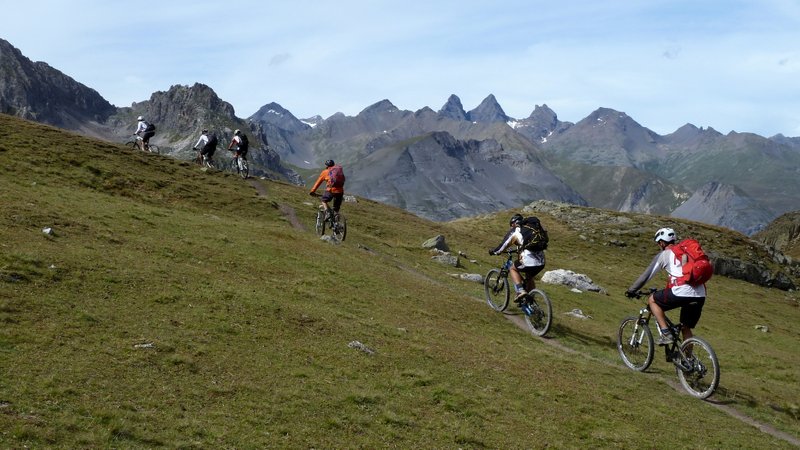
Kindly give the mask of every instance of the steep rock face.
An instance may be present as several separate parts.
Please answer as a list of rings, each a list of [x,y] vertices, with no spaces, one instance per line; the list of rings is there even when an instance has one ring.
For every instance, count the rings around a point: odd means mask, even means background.
[[[561,134],[553,136],[542,145],[546,152],[556,157],[579,163],[601,166],[622,166],[644,168],[647,164],[659,161],[664,155],[664,151],[659,148],[660,136],[640,125],[624,113],[605,108],[600,108]]]
[[[433,132],[407,143],[383,148],[350,165],[347,169],[354,175],[348,177],[348,192],[400,207],[431,220],[447,220],[512,207],[539,198],[585,204],[582,198],[546,169],[520,152],[509,152],[494,140],[474,141],[459,141],[446,132]]]
[[[694,193],[688,200],[673,211],[671,216],[720,225],[739,231],[744,234],[750,235],[760,230],[770,220],[772,215],[767,211],[760,207],[758,203],[733,186],[723,184],[716,182],[710,182]]]
[[[514,129],[527,137],[534,142],[539,142],[544,145],[552,135],[563,133],[574,124],[560,121],[555,112],[546,105],[536,105],[529,117],[518,121],[513,124]]]
[[[767,225],[764,229],[753,235],[753,239],[762,242],[795,259],[800,263],[800,211],[794,211],[782,215]]]
[[[447,101],[437,113],[439,118],[460,121],[467,120],[467,114],[463,108],[461,100],[455,95],[451,95]]]
[[[468,121],[489,123],[498,122],[507,122],[512,119],[508,116],[507,116],[497,101],[494,95],[490,94],[475,108],[467,113],[467,117]]]
[[[306,131],[311,129],[311,125],[299,120],[290,112],[278,104],[273,102],[263,106],[258,111],[248,118],[249,121],[273,125],[279,129],[294,132]],[[317,122],[321,120],[318,116]]]
[[[95,91],[67,76],[43,62],[32,62],[8,42],[0,38],[0,112],[72,130],[80,130],[88,126],[86,122],[102,122],[117,109]]]

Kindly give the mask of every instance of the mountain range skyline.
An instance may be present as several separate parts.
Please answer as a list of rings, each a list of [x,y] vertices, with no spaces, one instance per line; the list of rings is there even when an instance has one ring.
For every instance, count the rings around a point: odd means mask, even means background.
[[[1,34],[35,61],[45,61],[97,90],[114,105],[125,108],[173,85],[207,84],[232,104],[242,118],[250,115],[267,102],[276,101],[302,117],[357,114],[364,106],[387,97],[402,109],[416,110],[442,102],[448,93],[457,93],[467,106],[477,105],[488,93],[494,94],[511,117],[525,118],[534,104],[547,104],[565,121],[576,122],[601,106],[625,112],[662,136],[688,123],[721,131],[751,132],[764,136],[800,136],[800,117],[794,112],[797,99],[796,80],[800,67],[798,53],[800,5],[777,0],[752,3],[715,0],[706,2],[572,2],[512,1],[497,5],[473,0],[420,3],[417,8],[388,3],[371,4],[349,0],[332,3],[313,1],[300,10],[296,4],[267,4],[242,0],[232,4],[178,1],[147,6],[146,25],[138,28],[128,5],[88,0],[78,0],[65,4],[53,1],[14,4],[13,10],[21,17],[36,17],[35,31],[27,21],[7,21]],[[76,11],[81,11],[80,21],[64,21]]]
[[[751,235],[779,214],[800,209],[796,171],[800,164],[800,139],[778,135],[770,139],[753,133],[721,132],[687,123],[668,135],[659,135],[623,112],[601,106],[576,123],[562,121],[548,105],[536,105],[528,117],[519,119],[509,116],[492,93],[468,112],[457,95],[451,94],[438,112],[427,106],[415,111],[400,109],[386,98],[370,105],[352,117],[339,112],[331,116],[300,119],[276,102],[267,103],[249,118],[238,118],[232,105],[205,84],[174,85],[167,91],[156,91],[146,100],[121,109],[111,105],[101,94],[43,62],[33,62],[14,47],[0,39],[0,111],[112,141],[129,136],[139,114],[158,124],[160,132],[154,139],[165,154],[180,159],[191,159],[194,140],[202,128],[216,129],[228,140],[235,128],[249,130],[254,148],[252,155],[255,173],[303,185],[305,174],[330,158],[347,163],[353,172],[352,193],[400,207],[432,220],[446,220],[525,205],[534,198],[626,211],[669,214],[729,227]]]

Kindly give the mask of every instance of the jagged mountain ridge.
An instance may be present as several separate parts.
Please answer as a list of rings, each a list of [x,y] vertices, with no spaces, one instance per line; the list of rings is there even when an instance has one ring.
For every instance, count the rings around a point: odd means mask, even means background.
[[[215,131],[220,138],[229,142],[235,128],[247,131],[251,139],[250,157],[254,163],[251,169],[254,174],[296,182],[300,182],[299,175],[281,163],[279,155],[268,148],[263,127],[236,117],[233,106],[219,98],[210,87],[197,83],[192,86],[173,86],[168,90],[153,93],[149,100],[135,103],[128,107],[117,107],[108,102],[98,93],[43,62],[32,62],[8,42],[0,38],[0,112],[48,124],[112,142],[122,142],[128,139],[135,129],[138,114],[157,125],[157,133],[152,142],[159,145],[163,153],[182,159],[192,159],[196,154],[191,150],[204,127]],[[224,159],[228,156],[218,148],[218,157]]]
[[[293,171],[282,165],[291,158],[296,167],[315,168],[326,155],[341,155],[341,160],[354,162],[382,149],[432,132],[443,131],[460,141],[494,140],[506,151],[522,151],[533,162],[558,175],[593,206],[648,212],[670,211],[676,202],[711,180],[734,185],[756,201],[765,205],[772,216],[799,208],[797,197],[798,138],[787,138],[781,135],[768,139],[747,133],[730,133],[724,136],[712,129],[700,129],[688,124],[670,135],[659,136],[636,123],[631,117],[608,108],[600,108],[578,124],[559,121],[555,113],[545,105],[535,107],[529,118],[518,120],[507,116],[492,94],[467,113],[457,96],[451,95],[439,113],[427,107],[415,112],[399,110],[387,99],[367,108],[355,118],[338,113],[326,119],[315,118],[290,124],[266,121],[265,117],[252,118],[250,123],[235,116],[220,99],[202,95],[214,92],[207,86],[173,86],[169,91],[154,93],[149,100],[133,104],[130,108],[115,108],[109,116],[107,104],[81,101],[82,96],[93,97],[78,83],[46,65],[45,76],[32,78],[18,67],[31,63],[18,51],[2,40],[11,50],[2,53],[0,79],[4,85],[20,86],[19,80],[32,81],[35,86],[24,91],[35,99],[37,93],[69,81],[54,103],[44,106],[16,93],[2,90],[2,99],[10,106],[7,112],[21,116],[35,112],[35,119],[97,137],[113,140],[133,130],[132,117],[141,112],[164,120],[155,141],[165,145],[172,154],[183,158],[202,127],[190,118],[211,122],[216,116],[233,122],[221,125],[223,134],[233,127],[249,129],[256,141],[256,152],[260,147],[268,153],[260,161],[264,164],[279,164],[270,169],[276,177],[291,177]],[[276,116],[292,114],[276,104],[270,104]],[[734,148],[735,158],[725,158],[730,150]]]
[[[44,62],[33,62],[27,58],[7,41],[0,39],[0,74],[9,74],[0,77],[0,112],[68,129],[81,130],[88,134],[96,131],[95,123],[101,123],[117,110],[95,90],[73,80]]]

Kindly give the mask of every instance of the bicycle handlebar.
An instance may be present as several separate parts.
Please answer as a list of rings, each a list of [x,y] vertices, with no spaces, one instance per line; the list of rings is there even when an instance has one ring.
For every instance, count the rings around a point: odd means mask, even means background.
[[[625,295],[629,298],[634,298],[639,299],[650,295],[657,291],[657,289],[652,287],[650,288],[644,289],[633,292],[626,291]]]

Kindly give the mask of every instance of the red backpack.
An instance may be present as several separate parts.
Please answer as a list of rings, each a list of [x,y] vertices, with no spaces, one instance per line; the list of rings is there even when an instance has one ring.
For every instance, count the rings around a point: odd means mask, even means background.
[[[683,255],[687,255],[687,262],[682,265],[683,276],[675,280],[674,285],[679,285],[688,284],[695,287],[705,283],[713,276],[713,267],[698,241],[694,239],[688,238],[674,244],[671,248],[675,256],[676,260],[682,260]]]
[[[331,185],[327,187],[339,188],[343,188],[345,181],[345,176],[342,167],[338,165],[333,165],[329,170],[328,175],[329,173],[330,184]]]

